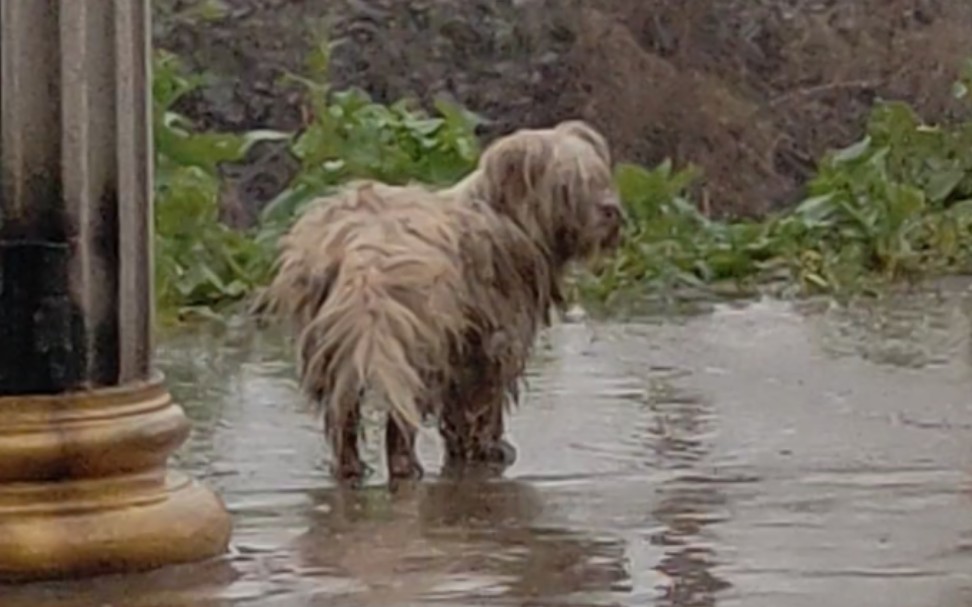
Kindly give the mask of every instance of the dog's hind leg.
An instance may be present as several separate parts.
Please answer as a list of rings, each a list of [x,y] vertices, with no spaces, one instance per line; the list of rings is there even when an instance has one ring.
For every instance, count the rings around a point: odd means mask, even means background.
[[[423,476],[424,471],[415,454],[415,448],[416,430],[404,427],[393,419],[389,419],[386,429],[386,450],[390,478],[404,480],[412,479],[417,480]]]
[[[325,412],[325,427],[330,440],[333,460],[332,467],[332,473],[339,482],[357,483],[362,479],[365,469],[358,451],[358,430],[360,419],[360,408],[356,405],[342,409],[347,412],[342,416],[334,415],[337,409],[329,407]]]

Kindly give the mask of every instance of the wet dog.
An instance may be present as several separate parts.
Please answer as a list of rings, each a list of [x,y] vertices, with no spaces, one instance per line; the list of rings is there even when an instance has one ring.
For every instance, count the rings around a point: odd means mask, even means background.
[[[610,152],[602,135],[583,121],[567,121],[548,129],[520,130],[487,146],[476,169],[454,187],[437,191],[418,185],[394,186],[372,181],[357,181],[314,203],[282,238],[275,276],[258,300],[257,310],[289,320],[296,335],[298,367],[303,392],[318,406],[332,450],[338,479],[356,481],[365,471],[356,448],[362,401],[371,391],[387,405],[390,416],[384,439],[391,478],[417,478],[423,474],[414,452],[415,433],[427,416],[435,416],[446,447],[446,466],[510,465],[516,453],[504,439],[504,415],[518,399],[518,386],[538,331],[549,324],[551,312],[562,303],[562,280],[571,262],[590,259],[619,245],[623,212],[613,181]]]

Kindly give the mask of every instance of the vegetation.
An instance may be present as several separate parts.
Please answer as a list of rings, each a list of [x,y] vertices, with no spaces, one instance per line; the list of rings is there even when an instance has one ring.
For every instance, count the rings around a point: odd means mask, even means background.
[[[880,102],[874,107],[863,139],[820,160],[817,174],[807,185],[807,198],[793,209],[758,220],[718,221],[705,216],[691,200],[691,188],[703,175],[692,165],[676,170],[669,161],[651,169],[627,164],[618,166],[617,183],[632,219],[623,249],[603,266],[597,276],[587,275],[578,284],[578,295],[605,300],[618,293],[647,291],[664,297],[731,291],[745,293],[768,289],[780,295],[875,293],[893,281],[972,269],[972,123],[936,126],[924,124],[910,107],[900,102]],[[312,198],[350,178],[371,177],[398,183],[415,180],[441,184],[453,182],[474,166],[480,149],[475,133],[476,116],[443,102],[432,116],[406,101],[389,106],[373,103],[362,91],[330,91],[326,82],[327,48],[321,48],[310,60],[312,78],[289,75],[307,89],[311,119],[299,135],[262,131],[239,135],[194,131],[184,118],[172,111],[173,104],[201,81],[183,72],[174,56],[162,52],[156,57],[155,86],[157,294],[163,314],[199,312],[212,315],[228,304],[239,301],[268,278],[277,237]],[[257,226],[243,233],[226,227],[218,219],[219,163],[241,159],[252,144],[268,139],[286,140],[303,168],[290,187],[266,207]],[[968,65],[955,89],[956,97],[965,98],[972,83],[972,64]]]
[[[271,251],[259,233],[240,233],[219,222],[218,196],[220,188],[218,166],[221,162],[241,159],[251,144],[262,139],[285,136],[277,133],[252,133],[244,135],[194,132],[186,119],[171,110],[176,101],[200,83],[199,77],[183,76],[177,58],[160,52],[155,58],[153,83],[155,158],[155,224],[156,294],[162,315],[190,310],[211,311],[222,304],[242,298],[262,280],[269,269]]]
[[[756,221],[718,222],[706,218],[686,197],[687,188],[700,175],[691,167],[675,173],[668,162],[652,170],[626,165],[618,169],[618,185],[635,221],[623,250],[589,290],[602,297],[636,285],[639,289],[649,286],[662,293],[705,290],[722,285],[743,293],[769,288],[780,294],[830,293],[839,295],[875,293],[897,279],[915,279],[943,273],[965,273],[972,267],[972,122],[945,127],[925,125],[906,103],[881,101],[873,108],[864,138],[848,147],[828,154],[819,164],[818,173],[807,185],[808,197],[792,210]],[[966,96],[964,83],[957,86],[958,96]]]
[[[326,48],[309,61],[319,79],[288,76],[306,86],[313,119],[299,135],[262,131],[243,134],[194,132],[186,119],[172,110],[174,103],[201,83],[200,77],[186,75],[175,56],[162,52],[156,54],[154,69],[154,126],[156,153],[156,286],[160,312],[165,320],[188,314],[211,316],[225,305],[240,301],[269,277],[277,239],[308,201],[347,179],[369,177],[399,184],[414,179],[430,183],[452,183],[474,166],[480,150],[474,131],[478,118],[445,102],[438,105],[439,116],[431,117],[404,101],[388,107],[371,102],[364,93],[354,90],[331,93],[321,79],[326,63]],[[303,167],[291,186],[265,208],[256,227],[246,231],[233,230],[219,221],[220,162],[241,160],[252,145],[265,140],[287,140]]]

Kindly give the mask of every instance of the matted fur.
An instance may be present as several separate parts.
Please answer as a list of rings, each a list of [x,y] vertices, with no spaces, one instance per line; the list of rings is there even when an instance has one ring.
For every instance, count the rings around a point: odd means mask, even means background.
[[[389,406],[388,451],[393,477],[421,473],[412,451],[415,432],[424,415],[437,415],[450,457],[463,461],[492,460],[501,440],[503,408],[516,398],[516,384],[523,372],[537,332],[548,323],[551,308],[562,303],[560,282],[567,264],[617,244],[621,211],[613,186],[608,147],[600,134],[581,121],[568,121],[551,129],[519,131],[488,146],[476,170],[454,187],[436,191],[418,185],[392,186],[371,181],[354,182],[314,204],[282,239],[276,275],[261,297],[259,309],[288,318],[297,336],[298,367],[303,391],[321,408],[341,477],[355,477],[361,473],[355,442],[360,401],[367,389],[377,390]]]

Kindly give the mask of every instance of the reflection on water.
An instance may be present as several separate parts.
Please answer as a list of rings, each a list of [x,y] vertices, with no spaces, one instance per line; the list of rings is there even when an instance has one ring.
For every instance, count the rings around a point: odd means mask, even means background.
[[[814,302],[795,306],[767,301],[719,306],[693,316],[643,318],[635,322],[560,325],[546,335],[529,372],[525,404],[513,417],[512,434],[520,458],[501,480],[455,482],[437,478],[440,446],[433,436],[420,439],[419,451],[429,477],[392,495],[380,488],[351,492],[335,489],[328,478],[325,447],[315,421],[301,408],[287,348],[279,338],[238,328],[162,335],[159,358],[172,389],[196,424],[176,462],[222,493],[237,523],[231,554],[217,561],[134,576],[0,589],[2,607],[85,607],[105,605],[195,607],[357,605],[656,605],[665,607],[858,605],[956,607],[972,604],[972,514],[968,471],[972,466],[972,380],[969,339],[971,300],[954,289],[946,293],[913,295],[844,308]]]
[[[623,565],[623,542],[609,535],[598,537],[566,529],[545,527],[540,521],[543,509],[541,494],[527,482],[501,481],[487,484],[423,483],[391,498],[383,492],[357,493],[332,491],[321,493],[319,512],[312,516],[308,531],[295,541],[297,559],[305,572],[322,572],[335,579],[354,580],[353,586],[344,588],[369,604],[398,604],[424,600],[458,604],[501,596],[518,604],[559,595],[602,591],[627,578]]]

